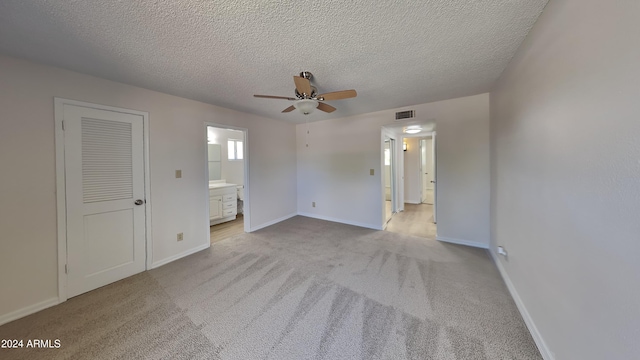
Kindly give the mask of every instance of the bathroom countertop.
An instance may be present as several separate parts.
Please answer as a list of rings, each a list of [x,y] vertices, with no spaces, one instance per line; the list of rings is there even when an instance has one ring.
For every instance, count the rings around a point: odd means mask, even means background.
[[[209,185],[209,189],[216,189],[228,187],[237,187],[237,184],[227,183],[210,183]]]

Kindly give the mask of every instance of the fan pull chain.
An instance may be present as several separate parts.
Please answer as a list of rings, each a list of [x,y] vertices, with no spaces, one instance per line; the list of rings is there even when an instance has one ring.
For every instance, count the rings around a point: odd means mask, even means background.
[[[306,144],[306,147],[309,147],[308,141],[309,135],[309,123],[307,118],[306,121],[306,125],[307,127],[305,140]]]

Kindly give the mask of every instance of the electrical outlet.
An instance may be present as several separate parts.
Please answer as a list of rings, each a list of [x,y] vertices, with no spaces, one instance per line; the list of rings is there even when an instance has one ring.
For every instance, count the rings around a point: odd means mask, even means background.
[[[177,236],[177,241],[182,241],[184,238],[183,233],[178,233]]]
[[[180,170],[176,170],[175,173],[175,177],[178,178],[182,178],[182,171]]]
[[[312,202],[312,207],[316,208],[314,207],[316,207],[316,202]]]

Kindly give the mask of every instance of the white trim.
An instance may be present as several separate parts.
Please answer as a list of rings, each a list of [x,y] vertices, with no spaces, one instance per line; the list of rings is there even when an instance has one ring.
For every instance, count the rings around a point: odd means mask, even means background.
[[[428,131],[424,132],[421,132],[417,134],[410,134],[402,132],[402,136],[403,140],[405,138],[428,138],[432,137],[435,132],[436,131]],[[430,119],[433,121],[435,121],[435,119]]]
[[[43,301],[17,310],[7,314],[0,316],[0,326],[10,322],[24,317],[45,309],[59,304],[61,302],[58,297],[54,297]]]
[[[154,269],[161,266],[179,259],[209,248],[211,245],[209,241],[208,243],[201,245],[183,252],[169,257],[159,261],[152,264],[150,269]]]
[[[147,112],[142,112],[143,120],[144,164],[145,200],[146,238],[146,269],[150,269],[153,262],[153,252],[152,229],[152,221],[151,210],[152,206],[151,193],[151,185],[150,178],[151,174],[150,169],[150,150],[149,141],[150,137],[149,122],[149,116]]]
[[[488,251],[493,260],[515,303],[528,329],[544,360],[554,360],[555,358],[543,338],[526,308],[515,287],[511,281],[502,264],[496,254],[488,248]]]
[[[438,179],[438,173],[437,169],[438,165],[437,155],[436,138],[436,133],[434,130],[432,133],[432,141],[433,173],[434,171],[433,177],[434,181],[433,186],[434,199],[433,200],[433,219],[434,223],[437,223],[437,211],[438,205],[437,207],[438,197],[437,187]]]
[[[251,213],[250,209],[251,205],[250,196],[250,168],[249,163],[250,165],[249,146],[248,148],[249,140],[249,132],[247,128],[240,127],[218,123],[204,121],[204,125],[205,129],[204,134],[206,144],[209,142],[207,137],[208,133],[207,126],[215,127],[223,129],[230,129],[242,131],[244,135],[243,146],[244,156],[244,162],[243,207],[242,213],[244,217],[244,231],[247,233],[253,231],[251,227]],[[206,183],[209,184],[208,161],[208,149],[205,145],[205,167],[204,165]],[[209,217],[210,211],[209,207],[208,194],[205,198],[207,199],[206,206],[207,210],[206,217],[207,228],[210,224]],[[208,229],[206,234],[209,234]]]
[[[422,204],[422,202],[412,199],[413,200],[406,200],[403,202],[411,204],[418,205]]]
[[[65,271],[65,266],[67,261],[66,202],[64,140],[63,122],[64,118],[64,105],[70,105],[142,116],[143,120],[144,164],[145,209],[146,225],[145,233],[146,251],[146,258],[145,267],[149,270],[153,260],[152,244],[150,179],[149,136],[149,116],[148,112],[134,110],[54,97],[55,148],[56,168],[57,233],[58,263],[58,304],[67,300],[67,275]]]
[[[462,245],[479,248],[487,249],[490,247],[486,244],[485,244],[473,241],[452,238],[440,236],[436,236],[436,240],[444,242]]]
[[[368,224],[366,223],[354,222],[336,218],[325,216],[302,212],[298,212],[298,215],[317,219],[329,221],[339,223],[356,226],[361,227],[377,230],[383,230],[386,225],[386,223],[379,225]]]
[[[262,224],[255,227],[251,228],[251,232],[259,230],[266,227],[270,226],[288,219],[298,215],[297,213],[292,213],[271,221]]]
[[[404,173],[404,162],[400,168],[400,158],[399,153],[402,153],[402,143],[397,141],[397,134],[390,129],[382,126],[381,131],[380,156],[380,171],[379,175],[381,195],[381,201],[380,205],[381,215],[381,224],[373,226],[369,224],[365,224],[351,223],[340,220],[328,218],[318,218],[321,219],[348,224],[357,226],[370,228],[378,230],[383,230],[390,219],[386,219],[386,203],[385,165],[384,163],[385,157],[384,153],[385,147],[385,142],[387,138],[394,141],[390,141],[391,163],[391,186],[392,217],[400,208],[404,209],[404,203],[400,204],[400,195],[404,196],[404,176],[401,177],[402,181],[398,180],[399,174]],[[392,144],[395,145],[392,150]],[[399,190],[402,185],[402,191]]]
[[[63,107],[64,103],[64,99],[54,98],[55,145],[56,171],[56,194],[57,208],[56,212],[57,218],[57,242],[58,256],[57,260],[58,264],[58,297],[60,302],[67,299],[66,292],[66,274],[65,270],[66,260],[66,188],[64,154],[64,133],[62,123],[64,116],[64,111]]]

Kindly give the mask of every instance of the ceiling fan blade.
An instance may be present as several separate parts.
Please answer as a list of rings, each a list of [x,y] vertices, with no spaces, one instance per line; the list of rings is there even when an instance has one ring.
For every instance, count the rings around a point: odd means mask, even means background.
[[[296,108],[293,106],[289,106],[289,107],[283,110],[282,113],[285,113],[293,111]]]
[[[261,95],[254,95],[254,97],[261,98],[279,99],[292,100],[297,100],[296,98],[286,97],[279,96]]]
[[[325,103],[319,102],[317,108],[318,109],[325,112],[330,113],[336,110],[336,108]]]
[[[310,82],[308,79],[298,76],[294,76],[294,82],[296,86],[297,91],[301,94],[305,94],[309,96],[311,96],[311,87]]]
[[[320,100],[337,100],[351,98],[358,96],[355,90],[344,90],[342,91],[337,91],[319,95],[316,97]]]

